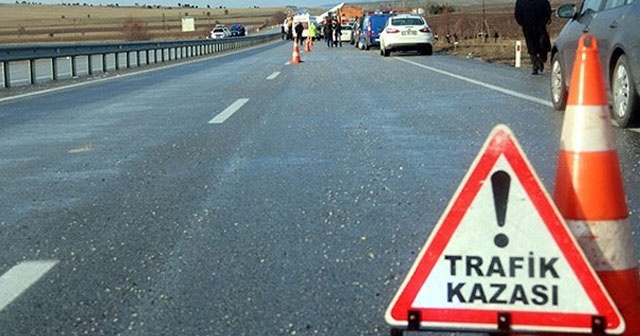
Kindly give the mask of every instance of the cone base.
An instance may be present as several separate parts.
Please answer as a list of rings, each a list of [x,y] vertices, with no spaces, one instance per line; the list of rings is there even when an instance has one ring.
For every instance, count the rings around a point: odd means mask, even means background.
[[[598,272],[597,273],[602,282],[621,313],[626,324],[626,328],[623,335],[640,335],[640,274],[638,268],[634,268],[629,270]]]

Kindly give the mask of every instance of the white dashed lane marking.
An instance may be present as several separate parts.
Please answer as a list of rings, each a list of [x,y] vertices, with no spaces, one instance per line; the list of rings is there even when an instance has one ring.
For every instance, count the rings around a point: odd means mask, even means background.
[[[14,300],[18,297],[43,276],[59,262],[56,260],[42,260],[40,261],[26,261],[18,264],[0,277],[0,310],[2,310]]]
[[[250,100],[247,98],[242,98],[237,100],[223,111],[217,115],[207,123],[212,124],[220,124],[224,122],[231,116],[236,112],[245,104]]]

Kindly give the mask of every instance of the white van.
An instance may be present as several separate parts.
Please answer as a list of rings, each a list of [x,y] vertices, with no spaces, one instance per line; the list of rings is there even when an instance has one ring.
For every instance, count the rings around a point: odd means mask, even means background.
[[[293,26],[294,31],[293,34],[295,38],[295,29],[297,22],[301,22],[304,28],[302,35],[302,38],[306,38],[308,36],[308,32],[309,24],[315,24],[316,20],[315,16],[310,15],[309,13],[304,13],[306,14],[296,14],[293,18]]]

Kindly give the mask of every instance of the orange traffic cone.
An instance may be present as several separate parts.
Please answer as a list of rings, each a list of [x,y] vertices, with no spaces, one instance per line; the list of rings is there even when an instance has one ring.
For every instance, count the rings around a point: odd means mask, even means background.
[[[563,126],[558,162],[554,199],[557,206],[593,267],[625,320],[626,328],[623,335],[640,335],[640,279],[638,263],[632,240],[633,234],[629,223],[626,199],[617,151],[615,145],[603,75],[596,40],[593,35],[587,34],[580,38],[571,80],[570,88]]]
[[[305,44],[305,51],[307,52],[311,52],[311,38],[309,37],[307,37]]]
[[[300,55],[297,38],[294,39],[294,44],[293,49],[292,58],[290,63],[297,64],[302,62]]]

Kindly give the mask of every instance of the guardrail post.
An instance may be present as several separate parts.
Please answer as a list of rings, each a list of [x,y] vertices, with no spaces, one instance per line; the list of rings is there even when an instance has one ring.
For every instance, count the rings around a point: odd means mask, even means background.
[[[10,68],[10,62],[3,62],[3,67],[4,83],[4,87],[6,88],[11,87]]]
[[[71,56],[71,74],[72,78],[75,78],[77,75],[77,57],[75,56]]]
[[[31,59],[27,61],[29,62],[30,79],[30,84],[32,85],[36,83],[36,60],[32,59]]]
[[[94,55],[88,55],[87,58],[87,71],[89,75],[93,74],[93,67],[92,56]]]
[[[106,54],[102,54],[102,65],[103,73],[106,73],[108,71],[107,64],[107,54],[105,53]]]
[[[55,58],[51,58],[51,64],[50,62],[51,68],[51,74],[52,72],[51,79],[54,80],[54,81],[58,79],[58,66],[57,61],[58,59],[54,57]]]

